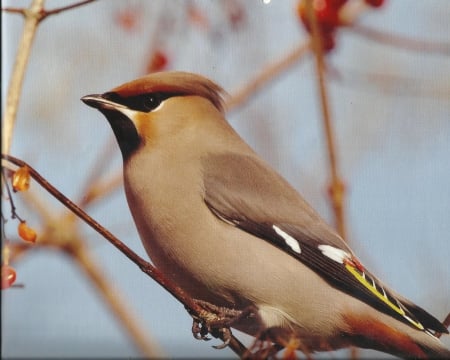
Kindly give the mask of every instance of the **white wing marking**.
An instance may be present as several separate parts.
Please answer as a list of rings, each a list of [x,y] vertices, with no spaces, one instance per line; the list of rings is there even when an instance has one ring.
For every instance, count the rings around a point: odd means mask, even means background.
[[[272,226],[276,233],[283,238],[286,244],[287,245],[295,252],[299,254],[301,254],[301,249],[298,241],[287,233],[285,232],[275,225]]]

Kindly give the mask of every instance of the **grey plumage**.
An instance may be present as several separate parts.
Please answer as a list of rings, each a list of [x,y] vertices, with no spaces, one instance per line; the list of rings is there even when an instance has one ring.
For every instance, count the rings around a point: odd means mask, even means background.
[[[447,332],[439,321],[422,309],[391,291],[362,266],[345,243],[285,180],[255,154],[223,118],[221,88],[205,78],[192,74],[175,72],[154,74],[123,85],[103,95],[93,95],[82,98],[85,102],[103,112],[112,126],[124,156],[124,176],[127,199],[143,244],[155,265],[193,297],[220,306],[241,310],[252,304],[258,308],[259,320],[236,322],[235,327],[256,336],[264,329],[273,328],[280,338],[299,337],[302,349],[309,352],[327,350],[353,345],[372,348],[406,357],[449,356],[450,352],[432,335],[433,331]]]

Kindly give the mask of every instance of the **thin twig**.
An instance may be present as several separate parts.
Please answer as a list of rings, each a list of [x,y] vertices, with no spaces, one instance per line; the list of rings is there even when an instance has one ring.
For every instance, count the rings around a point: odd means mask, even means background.
[[[15,8],[4,8],[1,10],[13,13],[19,13],[23,15],[25,19],[25,23],[21,39],[19,43],[12,74],[8,88],[6,103],[6,107],[3,118],[2,141],[2,153],[6,154],[10,151],[20,98],[23,85],[24,76],[29,59],[32,45],[39,23],[48,16],[79,7],[92,2],[96,0],[86,0],[67,6],[47,11],[44,8],[45,0],[33,0],[29,8],[25,9]]]
[[[53,217],[52,213],[49,208],[48,203],[41,197],[39,193],[29,190],[30,191],[23,192],[22,195],[25,205],[34,210],[34,211],[40,218],[39,220],[43,223],[48,223],[52,221]]]
[[[114,314],[120,321],[137,347],[141,350],[143,355],[148,358],[162,358],[163,354],[158,345],[150,338],[144,334],[140,327],[136,324],[136,319],[132,319],[129,313],[126,309],[128,308],[117,292],[113,291],[112,287],[109,285],[102,273],[87,251],[83,246],[78,246],[72,254],[72,258],[77,261],[80,266],[86,273],[89,278],[95,285],[104,299],[105,303],[109,305]]]
[[[23,161],[7,154],[2,154],[2,159],[6,160],[18,166],[28,166],[29,170],[30,176],[48,192],[60,202],[92,228],[106,239],[144,272],[164,288],[188,309],[190,313],[199,317],[204,310],[195,301],[178,286],[168,279],[156,268],[151,264],[144,260],[131,249],[111,233],[92,218],[79,207],[64,195],[52,185],[33,168]],[[240,341],[231,334],[231,340],[228,346],[240,357],[246,350]],[[221,332],[218,337],[225,341]]]
[[[50,10],[46,10],[43,15],[43,19],[51,15],[59,14],[59,13],[77,8],[93,2],[97,0],[84,0],[70,5]]]
[[[26,9],[24,8],[6,7],[1,9],[3,10],[2,11],[6,12],[19,14],[25,17]]]
[[[110,137],[102,150],[97,156],[95,161],[87,177],[84,181],[84,185],[82,186],[80,205],[83,208],[102,195],[110,192],[119,185],[122,178],[121,173],[116,173],[107,181],[100,181],[99,178],[106,166],[106,165],[110,163],[109,159],[112,153],[112,145],[115,141],[114,137]]]
[[[13,219],[17,218],[21,221],[23,221],[16,211],[16,207],[14,201],[11,190],[8,184],[6,175],[4,170],[2,167],[1,177],[2,175],[2,184],[6,189],[8,202],[10,203],[11,213],[11,218]]]
[[[60,13],[65,11],[74,9],[92,2],[97,1],[95,0],[85,0],[62,7],[49,10],[45,10],[42,6],[42,10],[40,12],[39,17],[39,21],[41,21],[47,17],[51,15],[59,14]],[[3,7],[2,11],[10,13],[15,13],[20,14],[24,16],[28,16],[27,15],[28,10],[25,8],[7,7]]]
[[[363,72],[353,69],[341,66],[338,68],[328,65],[327,67],[329,78],[334,81],[349,87],[358,87],[364,91],[381,91],[384,93],[388,92],[389,97],[393,93],[397,96],[414,96],[438,98],[447,100],[450,96],[450,87],[444,80],[440,83],[436,81],[430,81],[424,79],[409,77],[396,74],[391,74],[368,72]]]
[[[114,190],[118,189],[119,185],[123,183],[123,176],[121,172],[117,172],[105,180],[100,180],[92,184],[91,186],[82,197],[80,201],[80,207],[84,208],[85,206],[89,205],[101,197],[103,198],[109,194],[111,194]]]
[[[331,179],[330,189],[332,205],[334,210],[335,221],[335,225],[339,234],[346,240],[346,231],[344,215],[344,186],[339,174],[334,132],[332,124],[329,104],[327,90],[325,82],[325,68],[321,34],[315,12],[313,8],[312,0],[308,0],[306,3],[312,31],[312,46],[315,54],[316,64],[316,69],[322,112],[323,122],[326,140]]]
[[[241,106],[264,87],[267,86],[283,73],[294,65],[308,53],[308,50],[311,50],[311,45],[310,40],[307,40],[279,59],[270,64],[266,65],[258,74],[248,81],[239,89],[233,93],[227,101],[227,110],[230,111],[237,109]],[[355,7],[352,1],[342,8],[346,10],[340,12],[340,21],[350,27],[359,17],[363,13],[368,10],[366,5],[358,6],[357,3]]]
[[[112,234],[92,218],[51,184],[35,170],[31,167],[29,167],[31,177],[67,208],[74,213],[96,231],[104,237],[114,246],[133,262],[140,267],[142,271],[148,274],[169,291],[173,295],[184,304],[190,305],[190,301],[184,291],[167,279],[155,268],[151,264],[144,260],[131,249]],[[2,158],[11,162],[18,166],[28,166],[25,162],[9,155],[2,154]],[[194,302],[192,305],[193,310],[198,309]]]
[[[366,25],[354,24],[353,26],[346,28],[351,32],[382,44],[417,52],[425,53],[429,54],[450,55],[450,43],[441,43],[421,40],[400,35],[384,32]]]
[[[11,241],[8,245],[10,253],[10,262],[14,263],[15,262],[19,261],[21,257],[25,256],[30,250],[35,249],[34,245],[32,245],[23,241]]]
[[[30,245],[21,241],[17,241],[9,245],[11,249],[11,260],[16,262],[31,249],[53,248],[66,254],[82,269],[97,289],[104,301],[118,321],[121,326],[123,326],[131,340],[146,358],[162,358],[163,354],[158,346],[144,329],[140,327],[135,317],[131,313],[128,307],[121,298],[119,293],[115,292],[113,288],[108,282],[102,272],[90,255],[83,239],[76,230],[76,218],[69,215],[73,213],[68,213],[60,218],[52,220],[44,224],[43,230],[40,234],[40,240],[36,244]]]
[[[254,95],[265,86],[266,86],[277,77],[296,63],[307,53],[310,47],[310,42],[304,42],[281,58],[263,68],[263,70],[250,80],[238,90],[228,99],[226,107],[228,111],[234,110],[245,103],[250,97]]]
[[[335,222],[335,226],[338,232],[346,242],[346,229],[344,207],[345,188],[343,182],[340,177],[338,167],[338,161],[335,142],[335,137],[331,119],[327,90],[325,82],[325,65],[322,41],[322,37],[317,18],[316,13],[313,8],[312,0],[306,1],[307,7],[307,11],[312,31],[311,35],[312,39],[312,47],[315,54],[315,60],[317,77],[322,111],[323,122],[326,140],[331,179],[329,187],[331,201],[334,212]],[[351,359],[358,359],[358,351],[355,347],[351,347],[349,355]]]

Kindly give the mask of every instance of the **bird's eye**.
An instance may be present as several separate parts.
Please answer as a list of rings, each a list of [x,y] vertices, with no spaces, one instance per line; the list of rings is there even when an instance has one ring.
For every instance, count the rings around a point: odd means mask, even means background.
[[[161,97],[156,94],[144,94],[146,95],[142,96],[141,103],[143,112],[144,111],[149,112],[153,110],[160,105],[161,101],[162,101]]]
[[[170,97],[175,96],[175,94],[169,93],[161,93],[156,92],[152,93],[148,93],[129,97],[121,98],[121,104],[131,109],[136,110],[142,112],[150,112],[157,108],[163,101]]]

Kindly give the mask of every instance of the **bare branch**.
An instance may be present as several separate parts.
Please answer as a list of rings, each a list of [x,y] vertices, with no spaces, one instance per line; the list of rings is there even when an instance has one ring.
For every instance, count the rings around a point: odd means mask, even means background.
[[[301,44],[289,53],[273,63],[268,65],[258,74],[252,79],[242,86],[242,88],[236,91],[227,102],[227,111],[233,110],[244,104],[250,97],[255,95],[260,90],[269,83],[274,80],[298,61],[307,53],[310,47],[309,41]]]
[[[330,79],[343,85],[343,86],[358,87],[364,91],[371,91],[375,90],[392,93],[396,96],[412,96],[429,97],[448,100],[450,96],[450,86],[444,81],[441,83],[434,81],[395,74],[368,72],[359,71],[351,68],[340,66],[338,68],[328,64],[327,68]]]
[[[53,218],[52,212],[49,208],[48,203],[44,201],[38,193],[31,191],[27,191],[22,194],[26,206],[27,206],[31,209],[33,209],[35,213],[39,216],[41,223],[49,223]]]
[[[150,263],[144,260],[131,249],[106,229],[97,222],[52,185],[33,168],[23,161],[7,154],[2,154],[2,159],[19,166],[28,166],[31,177],[53,196],[73,213],[83,220],[87,224],[106,239],[129,259],[139,267],[142,271],[148,275],[165,289],[188,309],[190,314],[194,315],[200,318],[202,313],[204,312],[203,308],[182,289],[174,283],[165,277],[163,273],[161,272]],[[231,340],[228,346],[240,357],[246,350],[244,346],[231,334]],[[222,332],[216,336],[224,340]]]
[[[106,180],[100,180],[92,184],[88,190],[85,193],[80,201],[80,206],[84,207],[94,202],[94,201],[111,193],[119,187],[119,185],[123,183],[123,176],[121,172],[116,172],[118,173],[112,175],[111,177]]]
[[[21,39],[19,43],[13,71],[9,85],[6,101],[6,107],[3,119],[2,140],[2,153],[9,153],[11,145],[22,88],[24,76],[35,34],[39,23],[41,19],[40,15],[43,9],[45,0],[33,0],[29,9],[23,10],[23,14],[25,17],[25,23]]]
[[[417,52],[421,52],[429,54],[431,53],[449,56],[450,54],[450,43],[441,43],[422,40],[415,39],[395,34],[385,32],[360,24],[355,24],[347,28],[351,32],[382,44],[389,45],[394,47]]]
[[[43,19],[51,15],[59,14],[59,13],[77,8],[93,2],[97,0],[84,0],[70,5],[54,9],[44,11],[43,15]]]
[[[304,42],[287,54],[274,62],[265,66],[256,76],[248,81],[227,100],[227,110],[231,111],[241,106],[265,86],[269,85],[273,81],[284,72],[293,66],[311,50],[311,44],[309,39],[308,41]],[[367,10],[367,6],[359,6],[357,2],[356,7],[352,2],[349,6],[344,6],[344,11],[339,14],[341,22],[347,26],[351,27],[353,23],[357,20],[359,16]]]
[[[104,299],[105,303],[109,305],[114,314],[120,321],[136,345],[142,352],[142,354],[149,358],[160,358],[164,356],[158,345],[147,336],[145,336],[140,326],[136,323],[136,319],[132,318],[129,313],[126,305],[120,297],[118,293],[113,290],[96,264],[90,256],[87,250],[82,246],[78,246],[75,252],[72,253],[74,259],[85,272],[91,281],[93,282]]]
[[[99,179],[106,165],[110,162],[109,160],[112,154],[112,145],[115,141],[114,137],[110,137],[100,153],[98,154],[92,167],[82,187],[80,205],[83,208],[103,195],[105,195],[113,191],[122,182],[122,176],[121,172],[114,174],[110,179],[102,181]]]
[[[96,231],[104,237],[121,252],[141,268],[141,270],[148,274],[169,291],[173,295],[178,299],[184,300],[187,296],[182,290],[168,280],[164,278],[163,274],[161,273],[149,263],[144,260],[126,245],[117,238],[92,218],[74,203],[53,186],[35,170],[31,167],[29,167],[31,177],[67,208],[74,213]],[[25,162],[9,155],[2,154],[2,158],[19,166],[26,166]],[[193,308],[197,308],[194,304]],[[187,301],[181,301],[184,303]]]
[[[18,8],[10,7],[6,7],[1,9],[3,10],[2,11],[11,13],[22,14],[20,15],[25,16],[26,10],[25,8]]]
[[[313,8],[312,0],[306,2],[312,30],[312,46],[315,54],[317,78],[323,118],[323,122],[326,140],[331,179],[331,183],[329,187],[332,205],[334,210],[335,221],[335,225],[339,234],[346,240],[346,231],[344,215],[344,208],[343,204],[344,200],[345,192],[344,186],[339,174],[334,132],[332,124],[329,104],[327,90],[325,82],[325,67],[321,33],[315,12]]]

